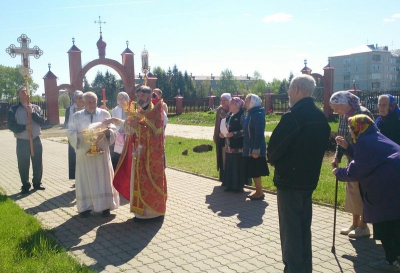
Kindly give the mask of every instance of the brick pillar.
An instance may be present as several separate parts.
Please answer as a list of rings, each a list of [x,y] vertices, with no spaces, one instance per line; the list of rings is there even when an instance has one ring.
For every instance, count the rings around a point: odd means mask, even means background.
[[[267,113],[271,111],[273,111],[272,95],[273,97],[274,93],[273,93],[268,92],[264,94],[265,102],[265,110]]]
[[[175,96],[176,104],[176,114],[179,115],[183,113],[183,97],[178,94],[179,95]]]
[[[59,118],[58,105],[58,92],[56,92],[57,88],[57,77],[50,71],[45,75],[44,80],[45,93],[46,103],[47,119],[47,123],[51,125],[56,125],[60,124]]]
[[[82,65],[81,56],[82,51],[74,45],[73,45],[69,51],[68,50],[69,60],[70,81],[71,85],[76,87],[79,90],[83,90],[83,84],[81,80],[79,83],[78,78],[79,74],[82,69]]]
[[[330,98],[333,93],[334,83],[334,72],[335,68],[330,65],[330,63],[328,63],[328,65],[323,68],[324,72],[324,77],[326,84],[324,84],[324,93],[323,97],[324,105],[324,110],[323,108],[324,113],[327,118],[332,118],[333,116],[333,111],[330,106],[329,103]]]

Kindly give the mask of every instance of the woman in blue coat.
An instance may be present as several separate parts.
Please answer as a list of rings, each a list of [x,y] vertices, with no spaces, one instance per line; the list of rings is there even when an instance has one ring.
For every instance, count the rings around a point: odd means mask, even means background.
[[[400,146],[389,139],[379,132],[372,119],[365,115],[356,115],[348,119],[349,128],[353,141],[353,145],[347,143],[344,138],[340,136],[336,137],[336,143],[344,148],[346,153],[353,159],[346,168],[336,168],[332,171],[340,181],[358,181],[362,192],[364,209],[363,214],[364,221],[367,223],[372,223],[374,228],[374,239],[381,240],[386,256],[386,260],[376,261],[372,261],[368,264],[374,268],[386,270],[400,270],[399,263],[396,259],[400,254],[400,150]]]
[[[244,167],[248,178],[253,178],[256,189],[255,193],[249,195],[249,199],[253,201],[256,200],[263,200],[265,196],[262,190],[261,180],[261,176],[265,176],[269,175],[269,171],[266,159],[266,145],[264,133],[265,129],[265,109],[261,106],[262,100],[256,95],[250,94],[245,97],[245,107],[247,111],[243,124],[244,139],[243,144]]]

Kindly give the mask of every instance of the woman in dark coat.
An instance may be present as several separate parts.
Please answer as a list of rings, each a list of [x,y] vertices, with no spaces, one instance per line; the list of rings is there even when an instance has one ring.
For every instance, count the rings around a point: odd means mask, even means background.
[[[388,93],[387,95],[383,95],[379,96],[378,103],[379,116],[377,118],[375,122],[377,126],[381,133],[396,143],[400,145],[400,111],[394,97]]]
[[[266,145],[264,132],[265,130],[265,109],[261,106],[262,100],[256,95],[250,94],[246,96],[245,102],[246,114],[243,124],[244,138],[243,148],[244,166],[248,178],[253,178],[254,183],[256,188],[255,192],[248,196],[251,200],[263,200],[265,196],[262,190],[261,180],[261,176],[269,176],[269,171],[266,159]]]
[[[224,169],[225,159],[225,143],[224,139],[219,137],[221,120],[225,118],[228,113],[229,109],[229,102],[231,98],[231,97],[230,93],[224,93],[221,95],[220,106],[217,108],[216,113],[216,117],[214,131],[213,140],[216,146],[216,153],[217,169],[219,172],[219,180],[222,181]]]
[[[365,115],[356,115],[348,119],[349,127],[353,139],[354,145],[349,145],[347,141],[341,136],[336,137],[336,142],[345,149],[346,154],[353,158],[346,168],[336,168],[332,171],[340,181],[358,181],[363,195],[363,218],[366,223],[372,223],[374,228],[374,239],[381,240],[386,256],[386,260],[376,261],[372,261],[368,264],[374,268],[386,270],[400,270],[399,264],[396,260],[400,253],[400,150],[400,146],[389,139],[379,132],[372,119]]]
[[[229,112],[226,118],[226,124],[228,132],[225,136],[220,132],[220,137],[225,139],[225,169],[222,181],[222,186],[224,186],[226,191],[243,192],[243,188],[246,182],[246,176],[245,171],[243,168],[243,158],[242,154],[243,142],[243,131],[242,127],[244,110],[243,112],[244,101],[237,97],[233,97],[229,103]]]

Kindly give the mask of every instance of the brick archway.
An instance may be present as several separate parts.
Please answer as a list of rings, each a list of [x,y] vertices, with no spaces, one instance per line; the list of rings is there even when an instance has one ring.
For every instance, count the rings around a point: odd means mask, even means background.
[[[126,68],[118,62],[114,60],[110,59],[97,59],[88,63],[82,68],[77,77],[77,83],[83,83],[83,80],[87,72],[92,68],[99,65],[104,65],[114,69],[119,75],[121,78],[126,91],[132,99],[134,96],[134,92],[135,82],[134,75],[130,75]],[[82,85],[81,90],[84,89]]]
[[[58,101],[58,91],[63,88],[68,90],[71,96],[75,90],[83,90],[83,81],[84,77],[89,70],[95,66],[100,65],[104,65],[112,68],[118,73],[122,80],[126,91],[133,100],[135,96],[134,92],[135,84],[134,59],[134,53],[128,48],[128,43],[125,50],[121,53],[122,57],[121,63],[111,59],[105,58],[105,51],[106,43],[103,41],[101,35],[98,44],[97,42],[98,48],[99,58],[89,62],[83,66],[82,65],[81,55],[82,51],[75,45],[75,41],[73,39],[73,45],[68,52],[69,60],[70,84],[65,84],[57,85],[57,76],[52,73],[50,69],[44,77],[45,94],[47,107],[48,121],[49,124],[59,124]]]

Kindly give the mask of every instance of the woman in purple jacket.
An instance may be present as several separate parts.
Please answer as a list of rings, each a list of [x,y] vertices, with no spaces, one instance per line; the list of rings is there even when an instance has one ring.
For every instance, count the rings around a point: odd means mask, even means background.
[[[353,159],[346,168],[336,168],[332,171],[340,181],[358,181],[362,192],[364,209],[363,214],[364,221],[373,224],[374,232],[374,239],[381,240],[385,252],[386,260],[372,261],[368,264],[374,268],[395,271],[400,271],[399,261],[400,251],[400,146],[389,139],[379,132],[372,119],[365,115],[356,115],[348,119],[349,128],[353,141],[354,145],[348,144],[342,136],[335,137],[337,144],[343,147],[347,155],[351,156]]]

